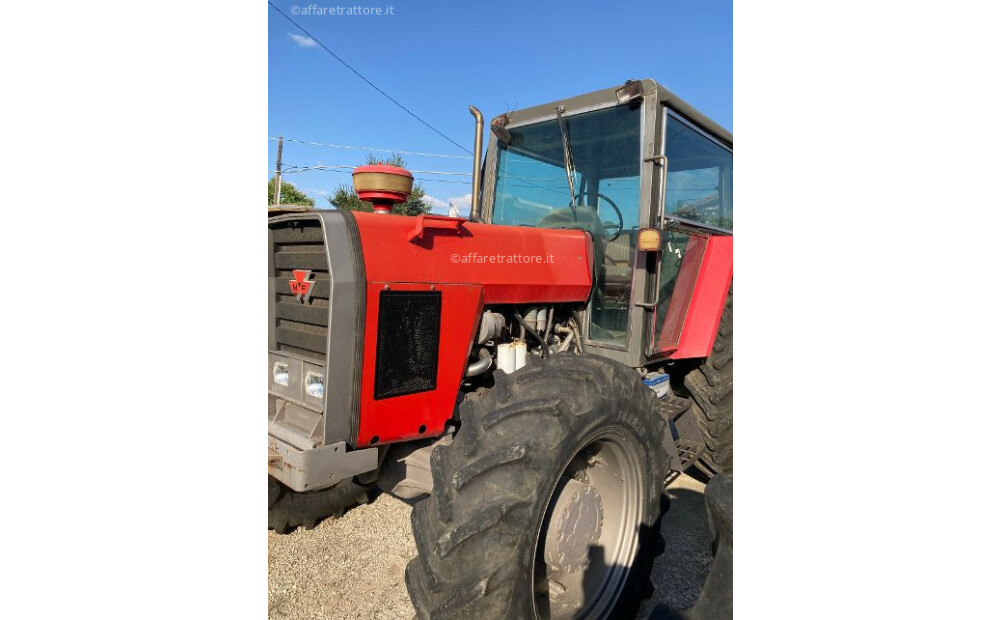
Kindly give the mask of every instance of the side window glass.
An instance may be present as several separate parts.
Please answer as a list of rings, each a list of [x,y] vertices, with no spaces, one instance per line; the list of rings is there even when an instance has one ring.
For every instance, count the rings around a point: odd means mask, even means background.
[[[733,230],[733,209],[732,180],[733,157],[732,153],[676,117],[668,116],[666,128],[666,152],[668,167],[665,212],[690,221],[707,224],[729,230]]]

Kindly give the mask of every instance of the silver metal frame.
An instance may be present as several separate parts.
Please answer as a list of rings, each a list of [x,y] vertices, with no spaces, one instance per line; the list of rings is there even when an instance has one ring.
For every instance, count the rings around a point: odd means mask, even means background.
[[[299,492],[320,490],[331,486],[345,479],[378,469],[378,448],[368,448],[349,451],[345,442],[338,442],[309,449],[303,449],[275,434],[273,424],[269,427],[268,448],[268,473],[293,490]]]

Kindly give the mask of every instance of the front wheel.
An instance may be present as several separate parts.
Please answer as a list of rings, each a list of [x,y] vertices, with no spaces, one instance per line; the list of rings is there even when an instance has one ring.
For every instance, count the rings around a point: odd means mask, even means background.
[[[600,357],[561,355],[534,363],[512,375],[499,375],[496,386],[481,400],[464,402],[460,413],[462,426],[452,445],[438,447],[430,456],[434,487],[430,497],[416,506],[411,517],[419,555],[407,565],[406,582],[419,619],[473,618],[477,620],[526,619],[550,620],[632,618],[641,599],[650,594],[649,574],[654,556],[663,551],[659,522],[663,484],[667,466],[663,448],[664,423],[656,412],[655,398],[633,370]]]
[[[286,487],[269,475],[268,483],[269,491],[268,528],[279,534],[286,534],[292,532],[300,525],[312,530],[321,520],[329,517],[340,518],[349,507],[367,503],[369,499],[367,489],[350,479],[344,480],[331,487],[321,490],[305,492],[296,492]]]

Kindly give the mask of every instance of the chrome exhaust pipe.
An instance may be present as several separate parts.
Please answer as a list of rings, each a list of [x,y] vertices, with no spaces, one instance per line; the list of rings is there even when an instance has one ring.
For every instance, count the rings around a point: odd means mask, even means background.
[[[474,162],[472,195],[469,221],[479,222],[480,218],[481,176],[482,143],[484,122],[483,117],[479,109],[474,106],[470,105],[469,110],[476,120],[476,129],[474,147]]]
[[[484,373],[489,369],[493,362],[493,358],[489,352],[485,347],[480,347],[478,351],[478,360],[468,365],[466,370],[465,377],[471,377],[480,375]]]

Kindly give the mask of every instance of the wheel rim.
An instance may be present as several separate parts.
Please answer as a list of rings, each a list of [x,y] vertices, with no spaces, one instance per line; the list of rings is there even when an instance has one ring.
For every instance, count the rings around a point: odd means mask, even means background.
[[[609,430],[594,437],[583,446],[567,464],[550,496],[545,513],[535,537],[532,577],[535,615],[539,620],[596,620],[607,617],[620,597],[638,549],[642,510],[646,502],[642,470],[637,451],[628,440]]]

